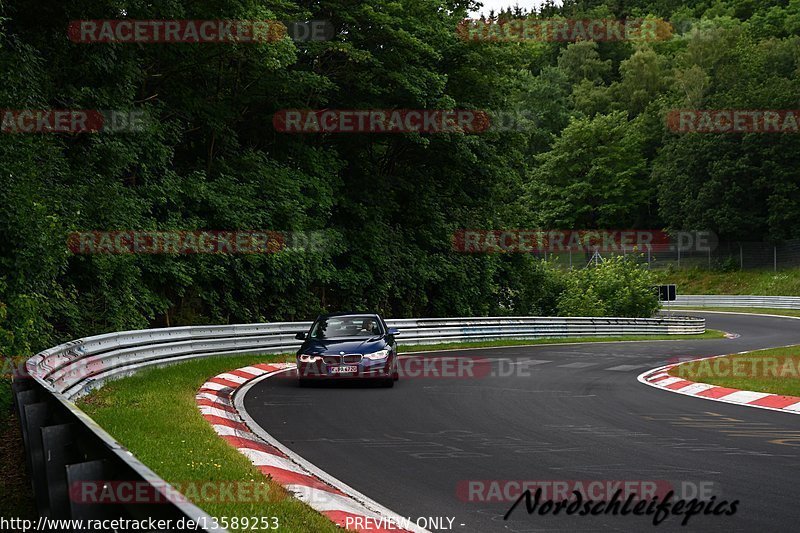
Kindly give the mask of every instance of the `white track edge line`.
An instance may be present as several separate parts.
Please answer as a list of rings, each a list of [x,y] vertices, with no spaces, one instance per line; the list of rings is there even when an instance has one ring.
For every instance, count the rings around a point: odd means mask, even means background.
[[[709,308],[683,308],[678,311],[694,311],[707,313],[720,314],[730,314],[750,316],[761,316],[779,318],[800,319],[800,316],[784,315],[767,314],[757,313],[753,313],[730,311],[720,311],[706,310]],[[792,310],[791,308],[786,310]]]
[[[645,380],[645,376],[650,374],[655,371],[665,369],[669,367],[675,366],[675,364],[671,364],[649,370],[637,376],[637,381],[654,388],[664,391],[683,395],[688,397],[719,402],[728,404],[774,411],[796,415],[800,415],[800,411],[793,411],[780,408],[771,407],[726,400],[724,398],[712,398],[700,396],[691,393],[683,392],[680,389],[676,390],[661,387],[656,383],[652,383]],[[719,355],[693,360],[691,361],[697,361],[708,360],[729,355],[735,355],[748,353],[752,352],[740,352],[737,354],[727,354]],[[796,345],[789,345],[784,347],[795,346]],[[743,391],[746,392],[756,392],[754,391]],[[702,382],[693,382],[697,384]],[[778,394],[770,393],[778,396]],[[793,317],[799,319],[800,317]]]

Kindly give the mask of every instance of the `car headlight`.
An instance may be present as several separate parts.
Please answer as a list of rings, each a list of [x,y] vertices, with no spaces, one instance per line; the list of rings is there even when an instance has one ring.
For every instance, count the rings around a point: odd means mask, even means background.
[[[370,360],[382,360],[387,358],[390,352],[389,348],[372,353],[366,354],[363,357]]]
[[[322,357],[316,355],[306,354],[300,354],[299,357],[300,362],[309,363],[313,363],[322,360]]]

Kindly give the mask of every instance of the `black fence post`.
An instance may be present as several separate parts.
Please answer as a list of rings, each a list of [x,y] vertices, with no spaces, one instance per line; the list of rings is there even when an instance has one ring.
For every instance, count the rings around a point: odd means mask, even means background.
[[[41,428],[47,424],[51,408],[47,402],[36,402],[24,406],[25,420],[28,436],[28,450],[30,458],[30,474],[38,512],[40,516],[48,516],[49,512],[45,458],[45,451],[43,445]]]
[[[73,423],[49,426],[41,428],[42,440],[45,456],[45,472],[47,483],[47,492],[49,503],[49,516],[53,518],[70,518],[70,507],[69,488],[67,483],[66,470],[68,463],[78,462],[80,457],[76,445],[77,426]]]
[[[69,505],[71,518],[80,520],[101,519],[117,516],[117,506],[113,504],[83,501],[83,495],[90,492],[94,495],[102,491],[104,486],[110,476],[108,474],[109,468],[106,460],[94,460],[66,466],[66,481],[69,493]],[[88,483],[97,484],[91,487],[93,491],[85,491],[80,488]]]

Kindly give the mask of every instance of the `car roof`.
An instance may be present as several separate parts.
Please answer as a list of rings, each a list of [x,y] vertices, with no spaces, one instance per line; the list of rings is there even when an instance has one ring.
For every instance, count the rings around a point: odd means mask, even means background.
[[[335,317],[355,315],[358,316],[373,316],[381,318],[379,314],[375,312],[369,311],[354,311],[350,312],[339,312],[319,315],[316,320]]]

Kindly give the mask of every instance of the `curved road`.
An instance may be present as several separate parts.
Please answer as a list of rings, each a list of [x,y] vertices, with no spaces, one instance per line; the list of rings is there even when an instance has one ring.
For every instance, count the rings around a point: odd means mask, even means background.
[[[654,527],[650,516],[576,516],[527,514],[522,503],[506,522],[502,519],[512,502],[467,501],[466,482],[478,480],[646,480],[677,487],[688,481],[685,496],[690,499],[690,487],[713,492],[719,500],[740,500],[735,516],[693,516],[686,527],[679,526],[681,518],[671,517],[658,526],[658,530],[797,531],[800,526],[800,416],[709,401],[663,391],[638,383],[636,376],[677,356],[722,354],[767,347],[800,344],[800,322],[791,319],[692,312],[707,318],[707,327],[741,334],[739,339],[535,346],[425,354],[432,358],[465,355],[490,359],[496,375],[467,379],[402,379],[393,390],[351,385],[298,389],[291,373],[259,382],[243,398],[246,410],[264,430],[310,462],[404,517],[452,517],[454,531],[640,531]]]

